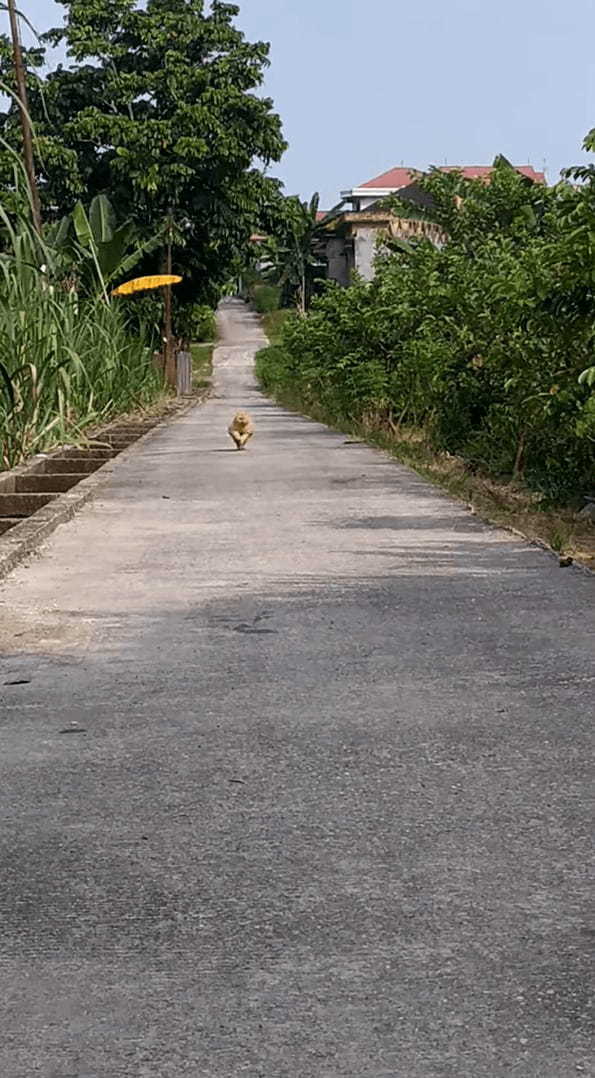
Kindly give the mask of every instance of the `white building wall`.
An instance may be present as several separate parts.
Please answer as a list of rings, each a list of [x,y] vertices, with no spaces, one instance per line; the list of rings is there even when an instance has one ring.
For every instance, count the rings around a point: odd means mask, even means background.
[[[374,276],[374,259],[377,251],[376,244],[379,232],[377,228],[362,226],[358,226],[355,232],[354,239],[355,270],[367,281],[371,281]]]

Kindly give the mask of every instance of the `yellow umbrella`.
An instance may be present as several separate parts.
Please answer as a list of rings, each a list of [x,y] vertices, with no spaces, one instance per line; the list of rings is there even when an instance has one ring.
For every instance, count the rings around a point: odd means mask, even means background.
[[[154,289],[174,284],[181,283],[182,276],[172,275],[154,275],[152,276],[145,276],[128,281],[113,290],[112,295],[129,295],[141,291]]]

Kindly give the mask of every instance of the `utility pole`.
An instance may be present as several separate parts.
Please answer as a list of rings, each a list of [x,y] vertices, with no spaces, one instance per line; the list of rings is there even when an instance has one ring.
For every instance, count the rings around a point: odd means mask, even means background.
[[[35,173],[32,136],[29,114],[24,63],[23,63],[19,23],[14,0],[7,0],[13,48],[14,65],[17,88],[17,97],[20,111],[23,139],[24,160],[25,168],[30,188],[32,205],[33,221],[36,230],[41,236],[41,217],[40,202]]]

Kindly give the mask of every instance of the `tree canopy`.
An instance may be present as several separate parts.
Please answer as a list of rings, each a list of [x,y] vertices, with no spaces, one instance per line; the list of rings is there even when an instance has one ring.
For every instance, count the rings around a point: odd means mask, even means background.
[[[168,218],[174,239],[174,264],[183,274],[193,299],[213,298],[263,215],[279,196],[279,183],[266,175],[266,167],[279,160],[285,148],[279,119],[270,100],[258,93],[268,61],[268,44],[248,42],[235,22],[239,7],[219,0],[149,0],[143,5],[137,0],[61,0],[65,11],[64,25],[45,34],[40,47],[28,51],[30,108],[37,138],[37,163],[45,215],[59,216],[71,210],[78,199],[108,193],[120,219],[132,218],[146,234],[154,234]],[[11,145],[18,145],[18,114],[14,102],[0,118],[0,133]],[[40,75],[48,45],[65,45],[68,62]],[[8,40],[3,38],[0,49],[0,77],[12,84],[12,67]],[[7,180],[10,155],[4,153],[2,162]]]

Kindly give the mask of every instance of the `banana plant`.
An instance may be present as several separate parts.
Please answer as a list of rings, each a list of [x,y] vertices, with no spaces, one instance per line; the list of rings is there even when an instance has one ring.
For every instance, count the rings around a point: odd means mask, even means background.
[[[284,219],[280,234],[266,241],[262,247],[263,276],[291,292],[299,312],[304,315],[307,309],[313,282],[316,272],[321,270],[324,264],[317,253],[317,241],[320,230],[318,218],[319,196],[315,193],[309,202],[302,202],[296,195],[286,198]]]
[[[88,213],[80,200],[75,206],[71,214],[63,218],[49,236],[49,241],[62,259],[62,270],[67,274],[70,269],[92,292],[99,285],[100,290],[107,298],[107,287],[117,279],[126,277],[144,256],[158,247],[162,241],[159,235],[142,240],[134,223],[129,221],[118,225],[114,208],[105,193],[94,197],[90,204]]]

